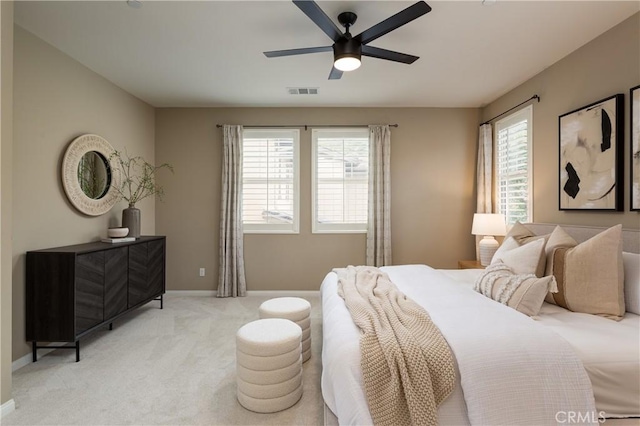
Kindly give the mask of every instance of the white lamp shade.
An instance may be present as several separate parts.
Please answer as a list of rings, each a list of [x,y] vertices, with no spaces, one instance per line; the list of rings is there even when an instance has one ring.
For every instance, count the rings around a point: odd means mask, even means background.
[[[502,236],[506,235],[506,231],[505,216],[502,214],[476,213],[473,218],[472,231],[472,235],[495,236]]]

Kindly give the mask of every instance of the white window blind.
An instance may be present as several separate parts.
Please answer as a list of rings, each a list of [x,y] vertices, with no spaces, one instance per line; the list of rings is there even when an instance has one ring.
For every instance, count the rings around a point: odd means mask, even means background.
[[[496,123],[496,190],[498,205],[498,213],[504,214],[509,225],[517,221],[524,222],[532,222],[532,169],[531,165],[532,153],[532,105],[522,110],[510,115]]]
[[[243,133],[243,211],[242,209],[244,233],[297,233],[299,229],[299,130],[294,130],[245,129]]]
[[[313,129],[312,134],[313,167],[313,216],[312,229],[314,233],[331,232],[366,232],[368,215],[369,129]]]

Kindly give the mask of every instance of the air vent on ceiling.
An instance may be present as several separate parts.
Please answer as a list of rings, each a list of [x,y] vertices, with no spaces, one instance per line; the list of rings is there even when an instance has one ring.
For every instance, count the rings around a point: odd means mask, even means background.
[[[316,87],[291,87],[287,88],[287,90],[290,95],[317,95],[318,93],[318,88]]]

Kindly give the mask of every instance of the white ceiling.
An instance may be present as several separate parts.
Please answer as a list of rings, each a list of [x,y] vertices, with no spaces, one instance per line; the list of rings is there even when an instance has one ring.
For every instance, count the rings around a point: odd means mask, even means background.
[[[217,106],[387,106],[478,107],[491,102],[568,54],[640,10],[639,1],[498,1],[488,7],[480,1],[427,1],[433,9],[430,13],[374,41],[370,45],[420,56],[413,66],[364,57],[360,69],[343,75],[341,80],[326,80],[332,65],[331,52],[271,59],[265,58],[262,51],[332,45],[331,40],[290,1],[144,1],[141,9],[131,8],[123,1],[19,1],[15,7],[15,22],[61,50],[125,90],[156,107]],[[341,11],[354,11],[359,17],[351,33],[357,34],[412,4],[404,1],[346,1],[317,2],[327,15],[335,20]],[[319,87],[319,95],[288,95],[286,87]]]

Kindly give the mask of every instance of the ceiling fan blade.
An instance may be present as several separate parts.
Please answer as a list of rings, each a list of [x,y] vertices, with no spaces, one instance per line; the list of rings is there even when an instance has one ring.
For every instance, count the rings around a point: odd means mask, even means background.
[[[331,80],[336,80],[341,78],[343,74],[343,71],[336,69],[338,68],[332,67],[332,69],[331,71],[328,79]]]
[[[413,5],[394,15],[366,30],[354,38],[358,40],[363,44],[366,44],[394,30],[431,11],[431,7],[423,1],[419,1]]]
[[[365,56],[397,62],[411,64],[416,61],[419,57],[402,53],[379,48],[374,47],[366,45],[362,45],[362,55]]]
[[[283,50],[271,51],[263,52],[265,56],[270,58],[275,57],[289,56],[305,54],[316,53],[321,52],[332,51],[334,47],[330,46],[324,46],[320,47],[303,48]]]
[[[342,38],[343,34],[337,26],[314,1],[308,0],[293,0],[293,3],[299,8],[321,29],[335,42]]]

